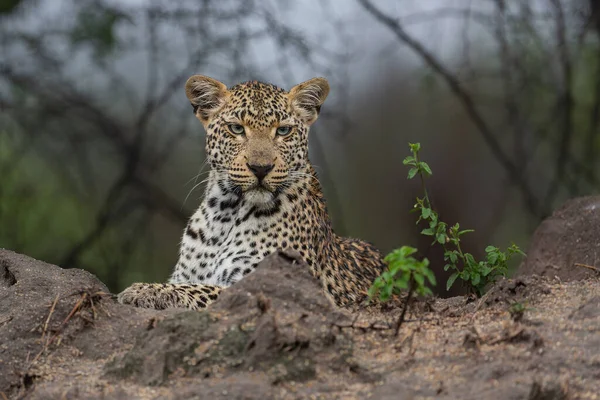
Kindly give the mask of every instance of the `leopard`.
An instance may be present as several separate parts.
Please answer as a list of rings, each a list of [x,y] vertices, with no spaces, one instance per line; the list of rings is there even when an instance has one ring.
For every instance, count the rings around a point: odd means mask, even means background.
[[[316,172],[308,157],[309,128],[317,119],[330,90],[328,81],[324,78],[314,78],[294,86],[288,91],[272,84],[256,81],[243,82],[230,87],[208,76],[195,75],[186,80],[185,91],[195,116],[204,125],[206,161],[210,168],[201,204],[189,220],[182,236],[178,261],[167,283],[134,283],[117,296],[118,302],[144,308],[165,309],[169,308],[204,309],[218,299],[223,290],[239,281],[255,270],[262,259],[278,250],[293,251],[299,255],[326,295],[336,306],[345,307],[363,302],[374,279],[382,273],[386,266],[381,254],[373,245],[365,241],[339,236],[334,232],[321,185]]]

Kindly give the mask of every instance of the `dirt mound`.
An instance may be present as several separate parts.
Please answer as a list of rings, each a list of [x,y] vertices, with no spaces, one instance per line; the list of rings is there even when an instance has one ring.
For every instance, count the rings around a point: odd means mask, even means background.
[[[549,287],[552,281],[547,277],[543,277],[536,275],[526,276],[517,277],[513,279],[503,279],[498,281],[485,295],[483,299],[487,305],[500,304],[508,305],[516,303],[525,303],[530,299],[549,294],[551,291]]]
[[[85,270],[64,270],[53,265],[43,263],[6,250],[0,250],[0,339],[0,368],[3,372],[0,376],[0,391],[9,392],[11,385],[17,385],[19,381],[29,382],[34,378],[26,375],[28,361],[33,359],[40,351],[41,336],[52,336],[59,328],[61,322],[65,320],[75,304],[85,291],[92,293],[108,292],[105,286]],[[74,336],[84,327],[85,322],[79,318],[62,331],[65,338]],[[56,300],[52,318],[48,318],[50,308]]]
[[[61,350],[56,355],[60,356],[67,351],[71,359],[82,358],[94,361],[105,358],[109,354],[134,343],[129,331],[143,325],[150,315],[157,315],[156,311],[137,310],[115,304],[105,285],[88,272],[78,269],[64,269],[6,250],[0,250],[0,393],[9,393],[28,388],[34,384],[42,372],[38,368],[47,353],[55,349]]]
[[[553,277],[557,276],[562,279],[568,281],[600,276],[600,196],[589,196],[569,200],[549,217],[543,221],[534,234],[525,260],[521,265],[517,273],[521,275],[530,275],[534,274]]]
[[[426,300],[411,308],[397,338],[392,328],[401,311],[401,301],[383,307],[373,306],[348,314],[333,307],[307,269],[293,254],[279,252],[267,258],[255,272],[227,290],[211,308],[202,312],[138,309],[117,304],[101,282],[82,270],[65,270],[7,251],[0,251],[0,397],[36,399],[301,399],[305,398],[344,399],[440,398],[483,399],[509,398],[530,399],[594,398],[600,391],[600,279],[567,282],[534,276],[502,281],[483,298],[474,301],[466,297]],[[517,303],[521,307],[518,316],[512,310]]]
[[[335,330],[336,325],[350,322],[349,316],[336,309],[325,296],[304,262],[296,255],[286,252],[279,252],[268,257],[256,271],[224,293],[218,301],[208,310],[203,312],[186,312],[167,317],[154,328],[139,335],[133,348],[122,357],[108,366],[108,375],[131,379],[135,382],[147,385],[164,384],[172,374],[191,376],[226,378],[241,371],[263,371],[272,384],[287,381],[302,382],[316,378],[317,368],[335,371],[348,370],[347,361],[352,353],[350,340]]]

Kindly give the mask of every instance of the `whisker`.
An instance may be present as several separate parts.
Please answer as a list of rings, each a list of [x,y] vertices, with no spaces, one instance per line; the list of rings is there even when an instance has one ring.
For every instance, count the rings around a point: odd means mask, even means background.
[[[185,183],[185,185],[189,184],[192,180],[194,180],[194,184],[196,183],[198,178],[203,172],[202,172],[204,168],[207,164],[208,163],[208,159],[205,159],[201,165],[199,170],[198,174]]]
[[[291,172],[290,172],[289,176],[296,178],[300,178],[305,177],[303,178],[317,179],[317,177],[312,174],[308,173],[298,172],[293,171]]]
[[[209,181],[214,178],[219,179],[219,177],[227,177],[228,171],[223,169],[213,169],[206,172],[208,172],[208,173],[212,172],[214,174],[209,175],[209,176],[198,183],[195,183],[194,185],[188,193],[185,198],[182,207],[183,207],[194,190],[203,184]]]
[[[183,204],[184,206],[187,201],[187,200],[191,194],[196,188],[200,186],[204,183],[209,181],[210,179],[210,177],[209,177],[194,185],[190,191],[189,191],[184,200]]]

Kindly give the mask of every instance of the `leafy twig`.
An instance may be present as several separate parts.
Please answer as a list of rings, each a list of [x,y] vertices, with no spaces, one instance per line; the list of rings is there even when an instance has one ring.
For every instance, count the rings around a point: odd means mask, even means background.
[[[432,286],[436,284],[435,276],[429,268],[429,262],[426,258],[420,261],[411,256],[418,251],[410,246],[404,246],[393,251],[386,256],[384,260],[388,265],[387,270],[382,273],[378,278],[376,278],[368,292],[370,299],[378,295],[382,302],[388,301],[394,295],[400,294],[402,290],[410,290],[411,283],[418,295],[429,295],[433,293],[425,283],[426,278]]]
[[[392,32],[400,42],[406,45],[413,51],[438,75],[443,79],[464,108],[466,113],[477,128],[497,161],[504,168],[511,180],[517,186],[521,193],[526,207],[533,215],[541,216],[546,213],[542,208],[539,200],[532,191],[526,178],[516,164],[510,158],[508,152],[504,151],[498,139],[481,112],[477,109],[475,101],[455,75],[420,42],[407,32],[398,20],[387,15],[368,0],[358,0],[359,4],[373,17]]]
[[[432,294],[430,288],[425,284],[426,279],[431,285],[435,286],[436,282],[434,274],[429,268],[429,262],[426,258],[420,261],[411,256],[416,253],[416,249],[408,246],[404,246],[389,253],[384,259],[388,265],[388,269],[381,274],[373,283],[368,293],[370,299],[378,295],[380,300],[384,302],[389,300],[393,295],[398,294],[403,290],[408,290],[408,294],[401,314],[395,326],[395,336],[397,336],[404,320],[412,298],[415,292],[420,295],[428,295]]]
[[[417,197],[414,210],[419,213],[417,224],[425,220],[429,226],[421,231],[422,235],[433,236],[432,244],[439,243],[444,249],[444,259],[447,263],[444,268],[445,271],[452,270],[452,274],[447,281],[446,290],[450,289],[458,278],[467,283],[470,291],[478,296],[482,295],[486,288],[500,276],[506,276],[508,269],[508,262],[514,254],[524,254],[514,243],[504,252],[494,246],[487,246],[485,250],[487,254],[485,261],[476,261],[472,254],[464,252],[461,246],[461,236],[474,231],[469,229],[461,230],[458,223],[452,226],[440,220],[439,215],[430,202],[425,183],[425,178],[432,175],[432,171],[428,164],[420,160],[419,155],[421,147],[419,143],[409,143],[412,155],[405,158],[403,163],[410,167],[408,174],[408,179],[413,179],[418,175],[422,184],[423,198]]]

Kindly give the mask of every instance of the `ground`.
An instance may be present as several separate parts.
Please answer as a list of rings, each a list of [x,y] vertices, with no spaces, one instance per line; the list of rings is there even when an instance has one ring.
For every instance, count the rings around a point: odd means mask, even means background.
[[[5,250],[0,250],[0,398],[55,399],[261,399],[265,398],[298,399],[394,399],[398,398],[497,399],[600,399],[600,275],[597,270],[581,267],[592,274],[579,280],[567,281],[559,277],[528,275],[501,281],[482,298],[417,299],[396,338],[392,328],[404,305],[401,298],[386,306],[375,305],[344,311],[333,306],[295,253],[281,252],[268,257],[254,272],[230,288],[206,312],[137,309],[116,303],[103,284],[85,270],[66,270]],[[525,307],[522,315],[513,312],[517,303]],[[562,267],[577,270],[571,264]]]

